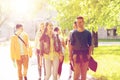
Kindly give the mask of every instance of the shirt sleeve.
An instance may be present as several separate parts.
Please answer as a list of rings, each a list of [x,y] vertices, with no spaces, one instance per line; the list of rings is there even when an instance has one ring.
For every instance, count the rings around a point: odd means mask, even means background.
[[[10,46],[11,58],[12,59],[14,60],[15,58],[15,36],[12,36],[10,40]]]
[[[35,48],[40,49],[40,40],[39,42],[40,36],[40,32],[37,31],[35,38]]]
[[[90,32],[89,31],[88,40],[88,45],[91,46],[92,44],[92,37]]]
[[[74,32],[71,32],[70,35],[70,44],[73,45],[75,44]]]

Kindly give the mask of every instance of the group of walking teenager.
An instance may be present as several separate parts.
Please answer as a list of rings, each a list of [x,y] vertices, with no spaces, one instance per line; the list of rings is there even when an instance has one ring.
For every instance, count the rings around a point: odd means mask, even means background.
[[[49,80],[52,74],[53,78],[52,80],[59,80],[61,75],[62,69],[62,65],[64,61],[64,57],[65,53],[66,43],[68,44],[69,52],[68,50],[71,68],[70,79],[69,80],[82,80],[86,80],[86,76],[88,68],[89,60],[92,53],[92,40],[91,33],[87,30],[85,29],[84,24],[84,18],[80,16],[78,16],[73,24],[73,30],[71,30],[69,34],[67,39],[64,39],[62,32],[60,27],[54,27],[52,23],[50,22],[40,23],[40,24],[35,37],[35,53],[37,57],[38,67],[39,79],[37,80],[42,80],[42,74],[44,74],[44,80]],[[29,45],[29,39],[25,32],[23,30],[23,26],[19,24],[20,25],[16,25],[16,29],[17,29],[16,33],[11,37],[11,56],[12,60],[17,62],[18,72],[18,76],[19,80],[23,80],[23,76],[24,77],[24,80],[27,80],[27,73],[29,57],[31,57],[30,51],[32,50],[28,49]],[[22,74],[22,64],[24,69],[23,75]],[[73,79],[72,78],[72,73],[73,71]],[[22,40],[20,39],[21,37],[22,39]],[[45,68],[44,69],[44,70],[41,69]],[[43,72],[45,73],[42,73]]]

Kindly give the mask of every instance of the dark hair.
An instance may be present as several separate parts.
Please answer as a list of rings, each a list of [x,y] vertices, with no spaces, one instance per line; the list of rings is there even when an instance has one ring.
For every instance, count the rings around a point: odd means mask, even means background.
[[[21,27],[23,27],[23,25],[21,24],[17,24],[16,26],[16,30],[17,29]]]
[[[58,26],[57,28],[56,26],[54,29],[55,32],[58,32],[59,30]]]
[[[49,24],[49,22],[46,22],[45,25],[46,28]]]
[[[85,19],[81,16],[78,16],[77,19],[81,19],[83,20]]]
[[[44,32],[47,32],[48,31],[47,28],[49,24],[47,21],[45,24],[45,27]]]
[[[74,22],[75,26],[77,23],[75,20]]]

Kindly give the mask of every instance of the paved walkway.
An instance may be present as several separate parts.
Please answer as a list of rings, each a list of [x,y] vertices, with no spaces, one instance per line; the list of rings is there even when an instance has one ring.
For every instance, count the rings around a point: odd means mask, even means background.
[[[10,51],[9,50],[10,48],[8,44],[6,43],[5,45],[4,43],[2,47],[0,44],[0,80],[18,80],[17,77],[17,69],[15,63],[14,65],[10,58],[10,52],[9,54]],[[30,60],[29,63],[30,61],[29,65],[28,74],[28,80],[38,80],[38,77],[37,64],[36,56],[34,54],[33,56]],[[69,64],[65,64],[64,62],[63,67],[63,69],[62,74],[60,80],[68,80],[70,68],[69,69]],[[87,78],[87,80],[95,80],[92,76],[88,75]],[[51,79],[49,80],[52,80],[52,76]]]
[[[38,74],[37,69],[37,64],[36,66],[37,62],[35,61],[37,61],[35,56],[34,55],[32,59],[31,57],[31,62],[30,60],[31,64],[30,63],[31,67],[29,69],[28,75],[30,78],[31,74],[32,73],[34,76],[29,79],[30,80],[38,79]],[[66,65],[64,62],[63,67],[62,73],[60,79],[61,80],[69,80],[70,68],[69,64],[66,63]],[[96,80],[96,79],[89,75],[87,75],[87,80]],[[54,80],[52,78],[52,75],[50,79],[50,80]],[[43,80],[44,76],[43,78],[43,73],[42,75],[42,80]],[[33,74],[37,74],[37,75],[35,75]],[[73,78],[70,79],[73,80]],[[43,68],[42,70],[44,70]]]
[[[17,69],[16,67],[12,62],[10,58],[10,53],[9,48],[10,50],[9,43],[10,42],[6,42],[4,43],[0,43],[0,80],[18,80],[17,77]],[[29,65],[28,74],[28,80],[38,80],[38,77],[37,64],[36,56],[34,54],[33,56],[30,60],[29,63],[30,61]],[[65,64],[64,62],[63,67],[63,69],[62,74],[60,80],[68,80],[69,75],[70,71],[69,73],[70,69],[69,71],[70,67],[69,69],[69,64]],[[120,42],[99,42],[99,46],[105,45],[106,46],[116,45],[120,45]],[[88,75],[87,76],[87,80],[95,80],[92,76]],[[51,79],[49,80],[52,80],[52,76]],[[42,77],[43,79],[43,74]]]
[[[120,45],[120,42],[99,42],[98,45],[101,46],[107,46],[116,45]]]

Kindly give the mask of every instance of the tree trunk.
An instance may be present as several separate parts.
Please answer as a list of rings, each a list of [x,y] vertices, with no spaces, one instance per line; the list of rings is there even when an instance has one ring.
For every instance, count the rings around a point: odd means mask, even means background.
[[[98,32],[92,31],[92,39],[94,47],[98,47]]]

